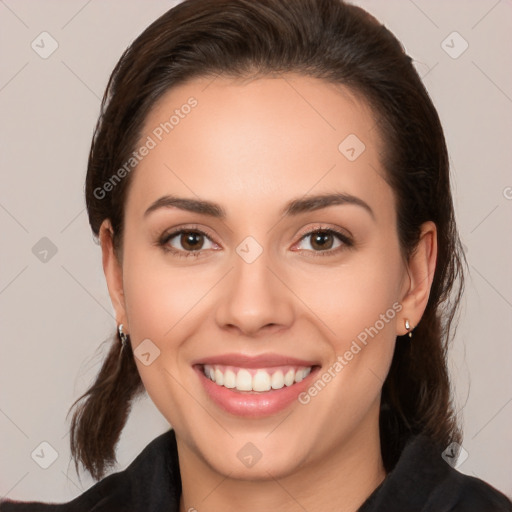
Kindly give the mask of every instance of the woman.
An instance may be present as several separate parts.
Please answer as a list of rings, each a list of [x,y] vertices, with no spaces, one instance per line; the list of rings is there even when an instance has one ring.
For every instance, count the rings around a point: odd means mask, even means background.
[[[77,465],[82,464],[99,482],[73,501],[62,505],[2,502],[0,510],[125,511],[247,510],[426,511],[512,510],[511,500],[489,485],[452,469],[462,440],[452,408],[445,353],[463,284],[463,258],[454,218],[445,141],[437,113],[407,55],[393,35],[362,9],[333,0],[187,0],[157,19],[125,52],[110,78],[90,152],[86,188],[90,225],[101,243],[105,276],[118,323],[117,337],[94,384],[77,403],[71,427],[71,449]],[[115,461],[115,447],[135,397],[145,390],[173,428],[153,441],[125,471],[102,478]]]

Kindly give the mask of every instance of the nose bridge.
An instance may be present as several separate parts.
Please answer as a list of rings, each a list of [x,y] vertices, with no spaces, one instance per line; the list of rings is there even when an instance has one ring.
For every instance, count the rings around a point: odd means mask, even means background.
[[[233,255],[233,269],[228,275],[221,292],[216,313],[216,320],[220,327],[238,328],[242,332],[246,334],[255,334],[259,329],[270,325],[282,327],[289,326],[293,319],[293,296],[283,283],[275,276],[276,271],[270,268],[277,266],[272,261],[270,251],[266,251],[261,248],[256,256],[256,248],[250,239],[246,243],[242,242],[237,249],[237,253]]]

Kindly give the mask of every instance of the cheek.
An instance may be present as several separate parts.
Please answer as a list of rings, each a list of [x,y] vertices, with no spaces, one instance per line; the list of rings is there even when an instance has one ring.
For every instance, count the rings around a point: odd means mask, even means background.
[[[311,414],[321,419],[338,432],[348,431],[361,422],[377,401],[391,364],[395,346],[397,318],[402,308],[398,300],[401,271],[400,260],[390,247],[387,251],[368,252],[364,257],[358,258],[334,271],[330,270],[325,276],[328,287],[311,287],[312,280],[305,281],[300,293],[317,318],[314,323],[322,328],[324,353],[330,352],[329,359],[317,378],[301,397],[301,403],[312,408]],[[346,417],[346,411],[351,411],[350,418]]]
[[[219,278],[201,271],[199,267],[171,266],[162,255],[154,255],[152,251],[132,249],[124,254],[128,255],[124,262],[123,271],[126,309],[136,364],[145,388],[152,401],[169,422],[184,425],[189,424],[186,411],[190,409],[190,396],[185,390],[189,381],[195,378],[187,361],[187,342],[192,336],[200,323],[205,307],[211,307],[209,292]],[[143,359],[137,357],[138,350],[148,339],[154,344],[157,356],[149,365],[144,364]]]
[[[196,307],[207,295],[215,281],[211,273],[207,273],[198,267],[189,267],[169,264],[164,256],[152,252],[132,250],[125,262],[123,270],[126,307],[129,320],[130,330],[137,339],[148,338],[158,340],[167,340],[166,344],[177,338],[173,333],[183,328],[194,314]]]
[[[402,306],[398,303],[402,269],[397,249],[382,247],[378,250],[368,250],[347,259],[345,263],[337,267],[317,269],[314,275],[304,273],[301,277],[297,277],[295,290],[318,319],[317,324],[321,321],[326,329],[325,331],[337,353],[346,349],[347,344],[358,337],[364,341],[365,334],[369,337],[368,331],[371,331],[371,338],[377,337],[394,340],[396,333],[396,317]]]
[[[402,307],[399,301],[399,285],[403,271],[399,254],[398,245],[386,244],[382,241],[352,257],[337,268],[324,269],[313,277],[297,279],[297,283],[303,283],[298,293],[317,318],[310,317],[323,331],[324,353],[330,352],[329,361],[318,379],[323,380],[314,384],[303,397],[304,403],[310,403],[318,415],[334,406],[338,410],[351,410],[355,419],[361,420],[378,397],[390,366],[395,347],[397,319]],[[329,422],[343,423],[340,417]],[[313,286],[313,283],[328,283],[323,286]]]

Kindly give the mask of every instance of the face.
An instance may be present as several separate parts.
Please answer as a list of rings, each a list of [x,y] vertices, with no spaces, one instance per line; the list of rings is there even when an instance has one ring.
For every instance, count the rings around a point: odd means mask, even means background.
[[[379,154],[384,149],[369,108],[346,89],[312,78],[290,75],[285,78],[261,78],[243,81],[224,78],[194,80],[168,91],[147,117],[139,146],[149,147],[133,174],[126,202],[120,289],[116,296],[114,273],[107,276],[119,319],[130,334],[138,369],[149,396],[176,431],[180,452],[225,475],[250,479],[284,476],[320,464],[339,453],[351,454],[360,441],[378,434],[378,417],[381,388],[391,362],[396,336],[404,333],[404,302],[412,283],[398,243],[393,192],[385,180]]]

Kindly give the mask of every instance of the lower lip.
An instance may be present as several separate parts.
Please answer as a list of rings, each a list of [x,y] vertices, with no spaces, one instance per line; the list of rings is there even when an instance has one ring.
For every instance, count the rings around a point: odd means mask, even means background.
[[[295,401],[298,401],[298,396],[309,387],[313,377],[317,372],[319,367],[313,368],[310,374],[300,382],[277,390],[271,390],[267,392],[240,392],[217,384],[205,376],[202,366],[196,366],[195,369],[199,375],[200,380],[207,393],[214,403],[227,412],[238,416],[249,417],[261,417],[273,415],[285,409]]]

